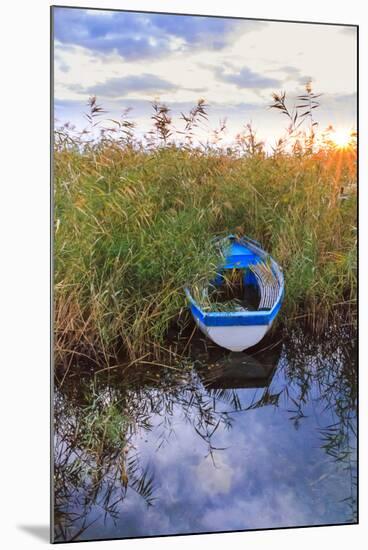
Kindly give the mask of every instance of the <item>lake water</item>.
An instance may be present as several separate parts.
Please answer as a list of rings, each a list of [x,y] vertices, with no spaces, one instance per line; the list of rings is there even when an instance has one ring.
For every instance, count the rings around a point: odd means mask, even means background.
[[[199,338],[192,349],[191,358],[173,365],[171,369],[149,365],[142,370],[132,366],[127,370],[123,367],[94,375],[73,374],[55,387],[55,541],[82,540],[241,530],[328,524],[355,523],[357,519],[356,406],[356,361],[355,338],[345,330],[332,331],[319,341],[299,329],[265,343],[252,355],[228,353]]]

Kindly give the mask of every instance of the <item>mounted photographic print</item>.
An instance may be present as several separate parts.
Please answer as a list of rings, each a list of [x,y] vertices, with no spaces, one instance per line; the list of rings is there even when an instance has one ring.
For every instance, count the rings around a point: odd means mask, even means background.
[[[52,7],[53,347],[52,541],[58,542],[84,541],[357,523],[357,96],[357,26],[63,7]]]

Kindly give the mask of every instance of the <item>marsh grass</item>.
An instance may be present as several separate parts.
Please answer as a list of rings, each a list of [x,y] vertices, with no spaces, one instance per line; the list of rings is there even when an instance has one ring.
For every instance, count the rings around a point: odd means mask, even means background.
[[[244,284],[244,269],[232,268],[234,269],[227,269],[221,272],[222,281],[222,285],[217,285],[209,279],[205,279],[196,284],[191,285],[191,295],[204,312],[238,311],[256,310],[260,300],[256,289]]]
[[[278,319],[285,323],[304,317],[316,331],[329,323],[337,308],[344,305],[348,324],[354,321],[356,290],[356,149],[354,142],[347,149],[336,149],[327,138],[317,147],[309,134],[292,133],[299,146],[286,149],[285,140],[270,154],[266,154],[251,128],[235,140],[233,147],[222,147],[219,143],[193,144],[195,130],[202,119],[206,119],[206,106],[202,100],[184,119],[181,142],[175,141],[169,110],[154,104],[153,129],[144,143],[134,138],[134,124],[123,118],[101,129],[99,138],[91,137],[91,128],[78,135],[69,125],[56,129],[54,158],[55,326],[56,360],[69,364],[72,356],[109,360],[122,352],[132,361],[163,346],[171,327],[178,336],[191,321],[186,308],[183,285],[199,286],[215,274],[217,262],[215,246],[211,245],[213,236],[231,233],[248,235],[258,240],[283,268],[286,282],[285,302]],[[90,127],[98,128],[102,109],[91,99]]]

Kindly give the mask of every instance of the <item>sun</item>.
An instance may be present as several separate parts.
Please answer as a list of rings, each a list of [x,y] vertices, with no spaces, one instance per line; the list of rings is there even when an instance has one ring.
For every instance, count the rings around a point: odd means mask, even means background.
[[[349,144],[351,140],[351,133],[349,130],[343,129],[336,129],[331,136],[331,138],[337,147],[342,148],[348,147]]]

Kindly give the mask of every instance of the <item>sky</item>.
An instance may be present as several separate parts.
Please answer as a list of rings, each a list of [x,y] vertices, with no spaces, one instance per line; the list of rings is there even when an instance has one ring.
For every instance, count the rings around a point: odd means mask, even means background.
[[[331,124],[339,131],[356,129],[357,60],[356,55],[357,38],[356,27],[177,15],[100,11],[86,9],[54,8],[54,98],[56,126],[69,121],[81,130],[88,125],[83,113],[88,112],[87,103],[89,97],[94,95],[107,112],[105,118],[116,118],[127,108],[131,109],[129,119],[137,124],[137,134],[142,135],[152,127],[152,101],[157,100],[166,104],[171,110],[174,126],[181,130],[184,122],[179,119],[181,112],[187,114],[200,98],[204,98],[208,106],[209,120],[197,131],[201,139],[210,139],[222,120],[226,119],[226,131],[224,141],[231,142],[249,121],[267,146],[272,146],[285,131],[286,121],[277,110],[268,108],[272,101],[272,92],[285,91],[290,108],[295,104],[297,94],[303,93],[306,82],[311,81],[314,92],[322,94],[315,116],[321,131]]]

